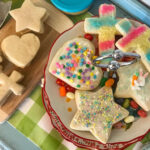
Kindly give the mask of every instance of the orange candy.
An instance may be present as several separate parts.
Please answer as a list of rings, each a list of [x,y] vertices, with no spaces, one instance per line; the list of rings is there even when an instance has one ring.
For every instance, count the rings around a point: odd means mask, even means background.
[[[105,82],[105,86],[107,87],[111,87],[114,83],[114,79],[111,78],[109,79]]]
[[[60,96],[64,96],[62,97],[66,96],[66,90],[64,86],[62,86],[59,88]]]
[[[73,67],[72,66],[71,71],[74,71],[75,69],[75,67]]]
[[[134,86],[134,81],[138,79],[139,78],[135,75],[133,75],[132,80],[132,86]]]
[[[68,112],[72,112],[72,108],[69,107],[68,110]]]
[[[76,55],[74,54],[72,54],[72,58],[76,58]]]

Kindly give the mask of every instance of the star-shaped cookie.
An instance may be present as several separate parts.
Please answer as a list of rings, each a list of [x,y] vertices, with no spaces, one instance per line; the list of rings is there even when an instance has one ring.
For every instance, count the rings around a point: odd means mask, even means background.
[[[128,114],[129,114],[127,110],[123,108],[119,105],[114,102],[112,90],[110,87],[104,87],[94,92],[85,91],[81,91],[77,90],[75,94],[76,104],[77,102],[77,108],[78,110],[73,119],[71,122],[70,126],[72,129],[84,131],[89,131],[99,140],[103,143],[107,143],[109,137],[111,132],[112,126],[114,124],[119,121],[128,116]]]
[[[16,32],[23,31],[21,30],[29,29],[33,31],[43,33],[44,29],[43,21],[46,19],[46,9],[41,7],[38,7],[33,4],[31,0],[25,0],[25,1],[22,6],[23,7],[10,11],[10,15],[16,20]]]
[[[133,98],[144,110],[149,111],[150,109],[150,89],[150,75],[146,72],[148,72],[147,70],[141,61],[140,61],[136,63],[129,66],[128,66],[118,69],[117,73],[118,73],[119,78],[119,82],[117,83],[117,87],[115,93],[115,97],[126,98]]]

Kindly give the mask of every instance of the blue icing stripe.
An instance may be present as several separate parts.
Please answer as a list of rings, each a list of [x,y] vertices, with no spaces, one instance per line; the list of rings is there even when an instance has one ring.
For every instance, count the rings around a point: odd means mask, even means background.
[[[127,33],[129,32],[132,27],[132,24],[128,21],[124,21],[119,24],[119,25],[124,32]]]
[[[147,60],[150,61],[150,48],[149,51],[146,55]]]
[[[101,18],[89,18],[87,19],[88,23],[89,26],[87,27],[89,30],[94,27],[96,29],[98,29],[103,26],[107,26],[111,27],[115,25],[115,24],[119,21],[111,17],[103,17]]]

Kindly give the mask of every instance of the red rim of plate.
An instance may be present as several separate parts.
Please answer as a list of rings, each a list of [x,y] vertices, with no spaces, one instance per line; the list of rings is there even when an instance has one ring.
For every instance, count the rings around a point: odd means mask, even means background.
[[[71,142],[75,145],[82,148],[97,149],[102,149],[106,150],[112,148],[114,149],[115,147],[115,150],[120,149],[120,150],[125,148],[132,144],[142,140],[145,136],[147,134],[150,132],[150,129],[144,134],[129,141],[121,142],[110,143],[104,144],[99,141],[88,139],[81,137],[74,133],[69,130],[62,122],[60,118],[53,108],[52,107],[50,103],[50,99],[47,94],[45,89],[46,81],[46,70],[49,60],[51,53],[51,51],[54,45],[59,38],[66,32],[70,30],[76,26],[78,24],[84,21],[83,19],[82,21],[81,21],[77,23],[73,26],[67,30],[61,33],[56,39],[53,43],[50,49],[50,50],[47,62],[44,68],[44,85],[42,89],[42,98],[44,106],[51,120],[53,126],[63,137],[65,139],[70,142]],[[56,125],[56,127],[53,123],[52,120],[55,121]]]

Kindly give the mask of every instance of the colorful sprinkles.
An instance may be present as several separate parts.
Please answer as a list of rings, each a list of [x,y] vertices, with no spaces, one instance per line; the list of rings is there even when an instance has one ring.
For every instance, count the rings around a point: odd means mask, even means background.
[[[86,84],[83,86],[85,86],[89,85],[92,90],[94,87],[94,81],[96,81],[99,74],[98,70],[96,71],[90,60],[92,58],[92,54],[95,52],[93,50],[89,49],[85,46],[83,47],[77,42],[73,42],[69,44],[65,50],[66,50],[66,53],[60,56],[58,62],[56,62],[56,69],[53,70],[52,73],[55,74],[59,75],[64,78],[66,78],[70,82],[76,84],[76,88],[78,88],[82,87],[83,84]],[[76,68],[78,67],[79,69],[77,70]]]

